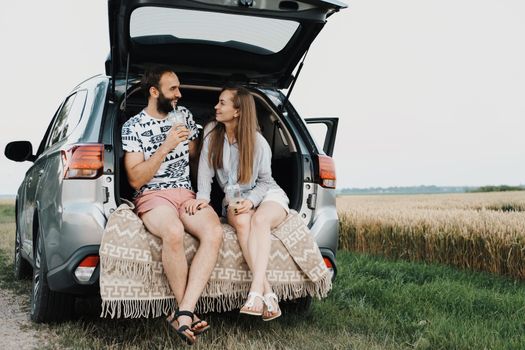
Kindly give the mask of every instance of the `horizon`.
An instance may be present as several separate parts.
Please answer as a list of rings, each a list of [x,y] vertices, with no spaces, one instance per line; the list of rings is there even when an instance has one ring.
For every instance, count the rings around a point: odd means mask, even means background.
[[[400,186],[394,186],[396,185],[388,186],[380,186],[358,187],[336,187],[335,191],[350,190],[363,190],[386,189],[391,189],[395,188],[400,189],[433,187],[438,188],[466,188],[471,189],[487,187],[506,187],[504,186],[513,187],[520,187],[525,189],[525,183],[521,184],[514,185],[504,184],[490,184],[478,186],[466,185],[422,185]],[[0,193],[0,198],[7,197],[11,198],[16,197],[17,193]]]

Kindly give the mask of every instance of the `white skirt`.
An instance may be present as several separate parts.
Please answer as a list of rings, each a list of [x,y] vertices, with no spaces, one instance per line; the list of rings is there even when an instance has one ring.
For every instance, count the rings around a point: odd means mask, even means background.
[[[279,188],[280,189],[270,189],[266,194],[261,202],[262,205],[262,203],[270,201],[278,203],[280,206],[284,208],[287,214],[289,213],[289,200],[286,194],[283,190]]]
[[[259,205],[260,206],[263,202],[270,201],[278,203],[286,212],[288,215],[290,210],[289,207],[289,200],[286,194],[282,189],[278,188],[274,188],[267,191],[267,192]],[[222,216],[227,218],[227,210],[228,206],[225,197],[222,203]]]

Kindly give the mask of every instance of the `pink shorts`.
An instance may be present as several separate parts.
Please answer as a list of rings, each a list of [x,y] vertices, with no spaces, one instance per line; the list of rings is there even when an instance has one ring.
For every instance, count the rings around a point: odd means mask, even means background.
[[[173,207],[177,212],[179,216],[184,212],[183,203],[190,199],[195,199],[196,197],[194,192],[185,188],[176,188],[172,189],[154,190],[146,191],[134,199],[135,209],[135,213],[140,217],[145,213],[159,206],[163,205]]]

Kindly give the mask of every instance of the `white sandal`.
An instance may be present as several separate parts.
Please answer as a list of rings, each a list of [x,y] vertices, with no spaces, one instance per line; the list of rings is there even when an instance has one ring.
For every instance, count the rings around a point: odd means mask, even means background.
[[[264,297],[259,293],[257,292],[249,292],[247,300],[243,307],[240,309],[240,313],[249,315],[258,316],[262,316],[263,314],[264,309],[265,301]],[[255,299],[257,298],[261,299],[263,308],[259,311],[254,310],[250,309],[255,305]],[[251,308],[249,309],[246,308]]]
[[[279,308],[278,298],[276,294],[272,292],[273,293],[268,293],[263,296],[264,306],[262,319],[264,320],[262,321],[270,321],[277,318],[281,316],[282,313],[280,307]],[[273,315],[265,317],[264,314],[265,311],[267,311],[273,314]],[[277,303],[277,307],[275,310],[273,302],[274,300],[276,305]]]

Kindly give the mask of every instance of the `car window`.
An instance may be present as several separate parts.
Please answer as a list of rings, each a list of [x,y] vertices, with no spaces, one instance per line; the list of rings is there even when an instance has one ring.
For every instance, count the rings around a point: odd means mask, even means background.
[[[40,156],[45,149],[47,145],[52,126],[60,110],[61,105],[59,107],[52,117],[50,122],[42,139],[39,145],[38,150],[36,154],[37,158]]]
[[[46,148],[51,146],[62,140],[69,135],[78,124],[81,118],[84,107],[87,94],[86,90],[82,90],[69,96],[62,105],[60,110],[55,117],[53,122],[53,126],[48,137]]]
[[[298,22],[288,20],[241,15],[179,9],[174,9],[158,7],[139,7],[131,13],[130,26],[130,35],[133,40],[140,43],[148,43],[147,38],[154,37],[157,45],[161,39],[168,43],[180,41],[205,41],[221,43],[221,45],[263,54],[270,54],[278,52],[285,47],[299,27]]]
[[[327,125],[326,125],[322,123],[318,123],[314,124],[307,124],[307,128],[308,128],[313,139],[316,145],[318,150],[323,150],[323,146],[326,138],[328,129]]]

